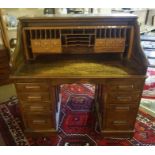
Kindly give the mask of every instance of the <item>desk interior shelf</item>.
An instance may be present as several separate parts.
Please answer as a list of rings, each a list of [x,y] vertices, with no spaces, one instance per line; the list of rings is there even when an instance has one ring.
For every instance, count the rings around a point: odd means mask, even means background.
[[[35,56],[33,55],[49,53],[51,54],[66,53],[76,54],[97,53],[123,53],[127,51],[129,51],[131,45],[130,41],[132,36],[131,34],[132,30],[132,26],[81,26],[69,27],[65,26],[67,27],[28,27],[24,28],[24,40],[26,47],[28,58]]]

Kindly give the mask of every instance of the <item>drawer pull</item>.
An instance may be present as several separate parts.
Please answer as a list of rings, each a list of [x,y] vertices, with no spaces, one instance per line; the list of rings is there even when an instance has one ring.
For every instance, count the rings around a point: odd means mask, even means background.
[[[38,86],[25,86],[26,89],[40,89],[42,87]]]
[[[133,89],[134,87],[134,85],[120,85],[119,84],[118,89]]]
[[[122,101],[131,101],[132,99],[132,97],[130,95],[129,97],[127,96],[122,97],[124,96],[117,96],[117,100]]]
[[[126,121],[113,121],[113,124],[116,125],[125,125],[129,123]]]
[[[33,120],[32,123],[35,124],[45,124],[47,122],[44,120]]]
[[[115,110],[125,110],[129,111],[130,107],[128,106],[117,106],[116,108],[115,106]]]
[[[45,108],[41,106],[30,106],[30,110],[33,111],[43,111]]]
[[[26,98],[31,99],[35,99],[33,100],[38,99],[40,100],[41,98],[41,96],[29,96]]]

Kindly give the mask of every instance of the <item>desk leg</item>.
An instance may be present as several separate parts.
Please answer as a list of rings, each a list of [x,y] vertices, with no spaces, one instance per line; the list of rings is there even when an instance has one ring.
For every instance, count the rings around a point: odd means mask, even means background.
[[[101,84],[97,84],[99,85],[96,85],[95,94],[95,109],[97,110],[95,110],[97,118],[98,118],[98,121],[100,130],[102,130],[103,124],[103,112],[104,108],[103,110],[104,105],[103,96],[103,87],[105,87]]]
[[[61,100],[60,95],[61,91],[60,93],[60,86],[55,86],[55,96],[56,100],[55,107],[57,113],[59,109],[58,107],[58,104]]]
[[[60,95],[60,86],[51,86],[50,89],[50,95],[52,106],[52,118],[54,118],[50,121],[52,121],[54,125],[54,129],[57,130],[58,130],[59,118],[60,111],[60,107],[61,101],[59,93]]]

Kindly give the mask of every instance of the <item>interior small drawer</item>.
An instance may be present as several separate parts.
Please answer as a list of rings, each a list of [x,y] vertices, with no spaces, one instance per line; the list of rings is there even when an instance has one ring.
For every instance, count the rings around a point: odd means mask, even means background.
[[[21,101],[32,102],[41,102],[50,101],[50,94],[48,93],[40,92],[36,92],[34,93],[18,93],[19,98],[20,96]]]
[[[61,40],[59,39],[32,39],[31,42],[32,48],[32,52],[35,53],[53,53],[51,52],[56,53],[60,53],[61,51]]]
[[[17,90],[26,92],[35,91],[48,91],[49,87],[48,83],[16,83],[16,86]]]
[[[108,93],[107,98],[107,103],[112,104],[120,103],[121,105],[121,103],[124,104],[131,104],[139,102],[139,101],[141,97],[141,92],[132,92],[134,93],[128,92],[110,92],[112,93]]]
[[[54,128],[54,123],[51,117],[52,116],[45,116],[39,115],[41,116],[35,115],[31,115],[31,117],[29,116],[30,117],[26,117],[26,123],[28,128],[35,130],[41,130]]]
[[[112,91],[129,91],[138,90],[142,90],[143,88],[144,83],[144,79],[110,79],[112,80],[108,80],[107,83],[107,90]]]

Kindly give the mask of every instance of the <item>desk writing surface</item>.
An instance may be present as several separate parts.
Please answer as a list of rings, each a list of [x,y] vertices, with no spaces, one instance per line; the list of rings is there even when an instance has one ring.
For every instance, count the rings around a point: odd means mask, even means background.
[[[70,60],[52,60],[50,63],[49,61],[42,63],[37,62],[30,64],[25,64],[16,72],[15,76],[21,76],[44,77],[53,77],[51,78],[58,77],[70,77],[68,78],[75,77],[79,77],[83,78],[88,77],[103,77],[103,78],[108,76],[112,77],[122,76],[135,75],[135,72],[132,70],[124,66],[119,62],[118,61],[114,62],[106,62],[99,60],[77,59],[75,59]]]

